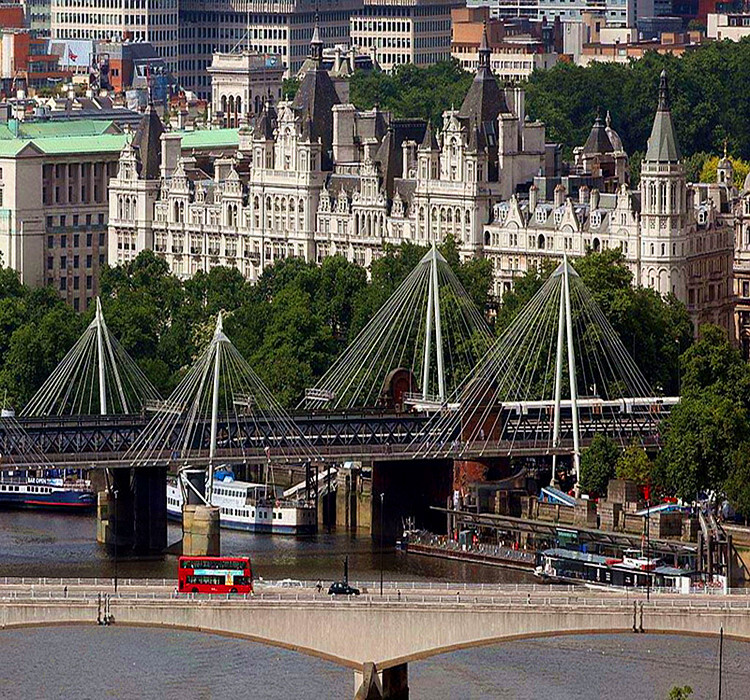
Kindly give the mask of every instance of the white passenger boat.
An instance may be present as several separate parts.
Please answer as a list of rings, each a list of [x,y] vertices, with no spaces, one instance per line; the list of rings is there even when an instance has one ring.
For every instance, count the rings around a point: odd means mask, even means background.
[[[301,499],[295,500],[284,499],[282,490],[271,485],[237,481],[218,472],[214,481],[211,505],[220,508],[220,527],[259,533],[301,535],[314,533],[317,528],[317,511],[315,503]],[[167,483],[167,513],[169,518],[181,520],[182,516],[183,495],[177,479],[170,477]]]

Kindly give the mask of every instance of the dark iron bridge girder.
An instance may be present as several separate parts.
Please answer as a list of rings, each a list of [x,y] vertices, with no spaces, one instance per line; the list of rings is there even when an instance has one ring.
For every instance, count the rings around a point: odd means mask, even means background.
[[[302,436],[324,459],[421,457],[450,456],[461,458],[519,455],[569,454],[572,444],[572,421],[570,412],[563,412],[559,445],[551,448],[553,421],[550,413],[518,414],[511,410],[503,410],[499,421],[500,433],[492,439],[457,446],[458,429],[452,434],[430,435],[427,414],[392,414],[376,412],[321,413],[298,415],[293,417]],[[51,463],[82,463],[88,466],[126,466],[125,455],[147,424],[148,418],[144,415],[19,418],[18,422],[28,436],[35,450],[45,455]],[[298,436],[278,431],[280,426],[248,416],[239,424],[234,420],[224,422],[220,428],[217,458],[227,461],[257,462],[266,459],[264,448],[268,446],[273,457],[300,461],[305,458],[304,443]],[[626,414],[615,411],[597,413],[584,411],[581,416],[580,431],[582,445],[587,445],[596,434],[605,434],[629,442],[635,438],[647,445],[658,446],[660,439],[660,421],[667,413],[638,412]],[[0,469],[10,469],[33,465],[23,459],[29,451],[28,445],[19,443],[17,432],[7,430],[0,420]],[[197,462],[206,459],[211,426],[205,422],[196,432],[190,452]],[[169,462],[172,445],[166,445],[160,458]],[[180,431],[176,429],[170,439],[175,445]],[[419,446],[425,440],[436,447]]]

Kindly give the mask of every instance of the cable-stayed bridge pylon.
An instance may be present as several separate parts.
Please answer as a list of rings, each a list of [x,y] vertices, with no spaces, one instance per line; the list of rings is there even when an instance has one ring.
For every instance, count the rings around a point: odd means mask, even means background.
[[[417,455],[470,457],[521,452],[529,447],[553,455],[553,470],[560,455],[571,454],[575,475],[579,477],[582,416],[588,431],[601,431],[625,444],[640,433],[645,434],[679,398],[657,397],[587,288],[566,257],[546,282],[495,342],[477,365],[432,418],[413,443]]]
[[[134,361],[109,331],[103,315],[99,298],[97,298],[95,316],[85,331],[48,378],[37,391],[21,412],[23,416],[44,417],[71,415],[110,415],[139,413],[150,401],[160,400],[159,393]]]
[[[440,407],[491,344],[492,334],[485,320],[445,259],[433,243],[432,247],[314,387],[307,390],[299,408],[337,410],[378,407],[401,410],[411,408],[433,410]]]

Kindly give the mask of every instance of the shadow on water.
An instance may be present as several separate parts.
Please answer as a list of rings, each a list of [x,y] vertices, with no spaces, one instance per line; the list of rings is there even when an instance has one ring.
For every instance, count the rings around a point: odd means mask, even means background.
[[[352,698],[353,673],[324,660],[247,641],[190,632],[126,627],[57,627],[2,631],[3,663],[0,667],[0,698],[4,689],[13,688],[12,697],[55,698],[137,697],[142,698],[258,698],[264,700],[284,700],[290,697],[321,698]],[[714,697],[716,686],[716,640],[665,635],[618,635],[571,636],[519,641],[449,653],[409,665],[410,697],[435,700],[512,699],[598,700],[604,698],[666,699],[672,685],[692,685],[695,698]],[[725,698],[745,698],[750,685],[749,644],[726,640],[723,675]],[[104,657],[108,660],[105,674],[91,672]]]
[[[107,577],[114,575],[114,562],[95,540],[95,518],[33,511],[0,511],[0,576]],[[253,561],[255,575],[267,579],[293,578],[305,580],[331,580],[342,577],[344,557],[349,556],[350,579],[362,581],[374,581],[380,576],[379,544],[367,536],[355,537],[347,534],[325,533],[306,538],[260,535],[222,529],[222,552],[227,555],[250,555]],[[411,555],[387,547],[382,561],[386,580],[406,580],[425,579],[460,582],[525,582],[533,580],[530,574],[498,568]],[[174,577],[176,573],[176,557],[166,557],[118,561],[118,576],[123,577]],[[169,543],[181,538],[180,525],[169,523]]]

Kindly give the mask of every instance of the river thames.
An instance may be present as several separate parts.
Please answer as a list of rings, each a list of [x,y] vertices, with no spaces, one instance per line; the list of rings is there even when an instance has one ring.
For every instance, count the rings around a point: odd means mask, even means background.
[[[11,630],[0,632],[3,662],[0,666],[0,698],[255,698],[272,700],[292,697],[345,698],[353,696],[353,673],[328,662],[251,642],[189,632],[96,626]],[[667,635],[616,635],[561,636],[561,637],[519,641],[449,653],[409,665],[411,698],[550,698],[557,699],[666,698],[672,685],[692,685],[696,699],[717,697],[718,640]],[[94,518],[10,511],[0,513],[0,576],[112,576],[115,567],[95,541]],[[341,576],[344,558],[348,555],[351,579],[372,581],[379,577],[380,555],[369,539],[325,534],[303,540],[222,531],[223,553],[251,555],[256,576],[268,579],[290,578],[329,581]],[[529,575],[501,569],[441,561],[390,551],[383,557],[386,580],[427,579],[448,581],[529,582]],[[750,696],[750,644],[725,639],[723,666],[723,700],[744,700]],[[175,557],[146,561],[118,561],[119,577],[175,577]],[[179,538],[179,527],[170,526],[170,543]]]

